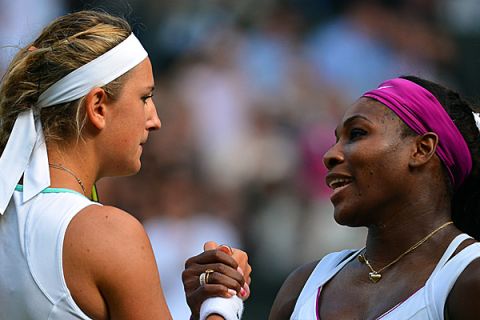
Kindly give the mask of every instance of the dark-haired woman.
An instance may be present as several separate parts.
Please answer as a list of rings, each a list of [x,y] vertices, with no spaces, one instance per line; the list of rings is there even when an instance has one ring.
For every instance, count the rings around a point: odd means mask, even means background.
[[[337,141],[324,156],[324,162],[329,171],[326,181],[333,191],[331,200],[335,207],[334,216],[338,223],[353,227],[366,226],[368,230],[366,246],[358,250],[347,250],[327,255],[321,260],[302,266],[290,275],[278,293],[270,314],[270,320],[293,319],[297,320],[330,319],[478,319],[480,312],[480,259],[480,244],[476,242],[480,235],[480,200],[479,173],[480,137],[471,106],[456,93],[432,82],[409,76],[386,81],[376,89],[366,93],[347,110],[335,133]]]

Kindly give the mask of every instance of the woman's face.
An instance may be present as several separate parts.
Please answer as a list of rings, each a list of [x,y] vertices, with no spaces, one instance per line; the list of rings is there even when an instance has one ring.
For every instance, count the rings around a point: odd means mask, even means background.
[[[154,88],[154,80],[150,61],[148,58],[130,71],[117,98],[110,105],[110,116],[107,120],[109,139],[105,148],[109,149],[108,153],[108,158],[106,163],[109,171],[106,175],[129,175],[138,172],[141,166],[140,158],[142,151],[143,145],[147,140],[150,131],[159,129],[161,125],[152,97],[152,93]]]
[[[413,137],[401,137],[402,126],[399,118],[390,110],[379,102],[366,98],[360,98],[354,105],[347,110],[341,122],[335,132],[337,141],[324,156],[324,162],[329,171],[326,178],[327,185],[333,190],[331,200],[335,208],[334,215],[337,222],[343,225],[356,226],[366,226],[381,223],[381,212],[402,200],[401,193],[409,189],[404,180],[408,172],[408,163],[413,144]]]

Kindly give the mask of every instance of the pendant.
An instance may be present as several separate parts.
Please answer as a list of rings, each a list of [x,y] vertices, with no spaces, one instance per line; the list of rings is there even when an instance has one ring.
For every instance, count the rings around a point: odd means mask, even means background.
[[[357,256],[357,258],[359,261],[360,262],[365,264],[366,262],[366,260],[364,256],[360,254]]]
[[[369,276],[370,281],[374,282],[372,283],[376,283],[381,279],[382,275],[376,272],[370,272],[368,278]]]

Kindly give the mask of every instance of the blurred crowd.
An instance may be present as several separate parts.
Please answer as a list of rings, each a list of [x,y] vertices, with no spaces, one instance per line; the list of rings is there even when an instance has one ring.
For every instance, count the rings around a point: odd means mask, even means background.
[[[361,247],[366,231],[335,225],[328,191],[324,183],[325,170],[321,157],[335,141],[333,132],[343,110],[365,91],[376,86],[383,80],[400,75],[413,74],[444,83],[476,99],[480,78],[475,73],[480,63],[480,2],[473,0],[240,0],[181,0],[169,1],[147,0],[98,1],[50,0],[0,0],[0,72],[18,47],[29,42],[45,23],[56,16],[73,10],[99,8],[124,16],[130,21],[150,54],[156,76],[155,102],[162,122],[161,132],[152,134],[144,150],[141,172],[137,176],[102,180],[98,185],[102,202],[115,205],[132,213],[144,223],[155,251],[165,293],[175,319],[188,319],[188,309],[184,301],[181,276],[185,259],[201,251],[203,243],[208,240],[231,244],[248,251],[253,269],[252,295],[245,312],[246,319],[265,319],[276,292],[287,274],[302,263],[322,257],[325,253],[348,247]]]

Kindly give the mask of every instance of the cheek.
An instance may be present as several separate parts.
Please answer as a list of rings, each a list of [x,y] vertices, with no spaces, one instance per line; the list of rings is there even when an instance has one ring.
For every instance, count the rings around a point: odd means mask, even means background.
[[[145,109],[142,105],[135,104],[130,106],[132,108],[128,112],[126,118],[124,122],[124,130],[127,131],[127,139],[129,133],[131,138],[139,134],[143,134],[143,130],[145,127],[146,118]]]
[[[391,177],[397,176],[399,170],[401,166],[398,152],[390,146],[384,146],[374,143],[370,143],[368,147],[359,145],[350,151],[352,155],[349,161],[352,173],[356,179],[364,188],[365,192],[373,188],[378,188],[378,184],[384,184],[391,179]]]
[[[395,191],[399,185],[405,178],[408,173],[408,159],[400,152],[389,150],[385,150],[380,153],[371,157],[364,167],[365,169],[361,174],[363,178],[361,182],[363,186],[362,190],[369,193],[388,193],[389,191]]]
[[[137,108],[134,115],[133,113],[132,115],[132,119],[134,116],[135,120],[136,127],[140,127],[140,128],[144,129],[146,125],[145,125],[147,117],[147,110],[146,106],[142,104],[143,105],[136,106]]]

